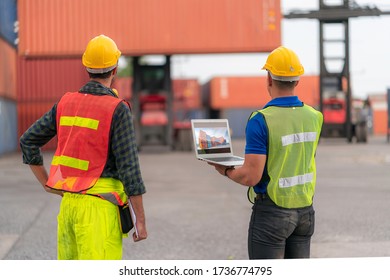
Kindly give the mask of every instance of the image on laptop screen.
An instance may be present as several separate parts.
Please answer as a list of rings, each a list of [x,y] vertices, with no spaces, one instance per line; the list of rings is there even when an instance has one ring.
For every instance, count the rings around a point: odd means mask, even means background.
[[[229,153],[231,152],[230,145],[230,139],[227,122],[198,122],[194,124],[195,143],[196,149],[198,154],[210,154]]]

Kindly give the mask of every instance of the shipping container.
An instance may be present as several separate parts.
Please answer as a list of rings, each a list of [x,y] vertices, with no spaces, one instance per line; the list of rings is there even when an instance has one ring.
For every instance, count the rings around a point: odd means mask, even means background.
[[[231,137],[233,138],[240,139],[245,138],[245,131],[247,122],[252,112],[253,112],[259,109],[260,108],[242,108],[244,109],[236,108],[228,108],[230,109],[225,109],[221,111],[220,116],[221,118],[228,119],[230,128],[231,130]]]
[[[118,92],[118,97],[125,100],[130,101],[132,96],[132,81],[133,81],[132,77],[116,77],[112,86],[112,88],[115,88]]]
[[[252,108],[256,107],[260,109],[271,100],[271,99],[267,90],[267,80],[266,76],[260,76],[256,77],[215,77],[203,86],[202,91],[202,98],[204,106],[208,106],[212,109],[216,110],[234,108]],[[296,89],[295,93],[304,103],[317,108],[319,107],[319,76],[302,76]]]
[[[299,98],[300,100],[306,104],[311,106],[317,109],[319,109],[320,101],[320,89],[319,76],[305,76],[305,75],[300,78],[299,84],[296,86],[295,93]]]
[[[18,140],[22,134],[37,120],[53,107],[54,103],[52,102],[18,102],[17,107],[18,123],[16,127],[18,127]],[[44,146],[42,150],[55,150],[57,142],[57,138],[55,137]]]
[[[32,58],[32,59],[19,56],[17,60],[17,96],[19,102],[57,102],[64,93],[70,91],[78,91],[89,79],[88,75],[82,63],[80,58]]]
[[[210,87],[210,107],[213,109],[240,108],[250,108],[257,107],[262,108],[265,104],[271,100],[271,99],[267,91],[266,81],[266,77],[223,77],[211,79]]]
[[[387,135],[388,130],[387,125],[388,119],[387,110],[376,110],[374,111],[373,112],[373,134],[376,135]]]
[[[17,14],[17,0],[0,0],[0,37],[6,41],[9,45],[15,48],[17,44],[18,31]]]
[[[200,108],[198,109],[190,110],[188,114],[188,118],[189,120],[194,119],[203,119],[208,117],[207,114],[206,110],[204,108]]]
[[[12,152],[17,150],[18,145],[17,132],[17,119],[16,102],[11,100],[5,99],[0,97],[0,156],[6,153]]]
[[[268,52],[281,45],[281,11],[280,0],[214,0],[210,1],[188,0],[113,0],[109,1],[99,0],[58,0],[54,1],[42,0],[18,0],[19,38],[19,54],[25,56],[81,56],[89,40],[98,34],[104,34],[113,38],[124,55],[169,54],[230,53],[257,52]]]
[[[372,110],[372,116],[373,134],[376,135],[387,135],[388,129],[388,112],[387,95],[385,93],[381,94],[369,95],[368,99]]]
[[[9,99],[16,100],[16,86],[17,82],[16,73],[16,66],[17,54],[16,50],[11,47],[10,45],[0,38],[0,93],[0,97],[4,97]]]
[[[200,89],[200,85],[197,79],[173,79],[172,82],[172,89],[174,97],[174,104],[177,109],[183,109],[187,110],[194,109],[199,109],[201,106]]]
[[[261,108],[271,100],[267,90],[267,79],[264,75],[257,77],[215,77],[203,86],[202,91],[202,98],[204,106],[208,106],[212,109],[218,110],[232,108],[252,108],[256,107]],[[319,107],[319,76],[302,76],[296,89],[296,94],[304,103],[317,108]]]

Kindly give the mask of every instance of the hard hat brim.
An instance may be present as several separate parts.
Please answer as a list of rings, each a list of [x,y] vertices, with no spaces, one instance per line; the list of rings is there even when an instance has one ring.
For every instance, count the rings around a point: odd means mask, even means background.
[[[92,74],[103,74],[108,72],[116,68],[117,67],[117,63],[116,65],[106,68],[92,68],[86,67],[87,72],[91,73]]]
[[[301,76],[279,76],[272,74],[269,70],[268,72],[273,80],[283,81],[288,82],[299,81],[300,77]]]

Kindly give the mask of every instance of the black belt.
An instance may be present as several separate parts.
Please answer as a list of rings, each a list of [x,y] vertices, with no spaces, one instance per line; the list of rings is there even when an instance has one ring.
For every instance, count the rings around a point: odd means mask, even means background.
[[[257,194],[255,200],[264,200],[270,197],[268,195],[267,193],[260,193],[262,194]]]

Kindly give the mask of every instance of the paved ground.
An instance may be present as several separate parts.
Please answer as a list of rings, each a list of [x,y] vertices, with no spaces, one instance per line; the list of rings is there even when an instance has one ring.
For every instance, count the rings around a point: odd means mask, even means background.
[[[143,175],[148,191],[144,198],[149,236],[147,240],[136,244],[125,238],[124,259],[164,260],[178,260],[247,259],[247,229],[252,205],[246,200],[246,189],[221,176],[205,163],[195,160],[193,152],[165,152],[144,149],[140,155],[140,159]],[[390,256],[390,220],[388,219],[390,194],[390,144],[383,138],[370,138],[368,144],[349,144],[342,140],[322,139],[317,153],[318,173],[318,185],[315,199],[316,219],[316,230],[312,242],[312,258],[347,257],[375,257]],[[21,154],[15,153],[0,157],[0,259],[14,260],[23,259],[56,259],[56,217],[59,208],[60,198],[46,193],[39,186],[28,167],[21,163]],[[244,144],[243,140],[234,140],[236,154],[243,154]],[[52,153],[45,153],[45,166],[49,165]]]

